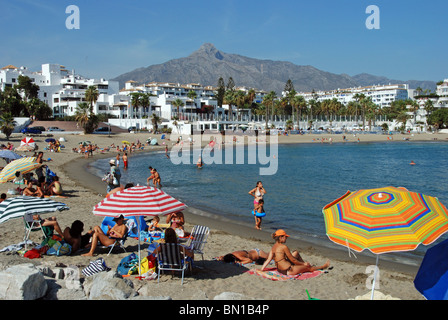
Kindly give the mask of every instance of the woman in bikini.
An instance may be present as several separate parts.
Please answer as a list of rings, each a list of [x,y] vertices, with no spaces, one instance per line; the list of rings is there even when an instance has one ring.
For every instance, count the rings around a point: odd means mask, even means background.
[[[261,181],[258,181],[255,188],[249,191],[249,194],[253,196],[254,198],[254,209],[253,213],[254,215],[256,228],[259,229],[257,226],[258,226],[257,216],[256,216],[255,212],[259,207],[259,200],[263,199],[264,194],[266,194],[266,191],[263,186]]]
[[[256,249],[248,250],[250,251],[244,250],[235,251],[233,252],[217,258],[218,261],[222,261],[228,263],[238,263],[245,264],[255,262],[253,263],[260,264],[260,265],[265,261],[268,256],[268,254],[262,250],[255,248]]]
[[[288,247],[285,244],[287,237],[289,237],[284,230],[280,229],[271,235],[276,242],[269,253],[268,257],[263,265],[261,269],[263,271],[273,258],[278,272],[287,275],[295,275],[306,272],[312,272],[318,270],[326,269],[330,267],[330,261],[328,260],[324,265],[320,266],[311,266],[311,264],[303,261],[297,251],[294,251],[294,256],[290,251]]]

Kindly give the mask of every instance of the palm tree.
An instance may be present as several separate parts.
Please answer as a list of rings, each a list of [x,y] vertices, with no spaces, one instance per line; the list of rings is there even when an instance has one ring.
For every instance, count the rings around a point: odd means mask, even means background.
[[[228,115],[229,113],[229,119],[230,121],[230,116],[232,113],[232,105],[236,104],[235,103],[236,98],[235,91],[233,90],[227,90],[225,93],[223,102],[225,103],[223,104],[228,104],[229,108]]]
[[[139,106],[141,105],[141,101],[142,95],[141,93],[135,92],[136,93],[131,93],[131,100],[132,110],[135,118],[136,111],[137,111]]]
[[[75,112],[75,119],[80,126],[84,129],[84,133],[88,133],[89,129],[88,127],[90,116],[90,107],[87,103],[83,102],[82,102],[77,105]]]
[[[177,107],[177,118],[180,119],[180,107],[183,107],[184,105],[183,101],[181,99],[177,98],[177,99],[173,101],[172,105],[175,107]]]
[[[98,100],[99,94],[98,89],[94,86],[90,86],[86,89],[85,94],[85,100],[89,103],[90,107],[90,113],[93,114],[93,106],[96,102]]]
[[[158,128],[158,124],[162,123],[162,120],[161,119],[157,114],[153,113],[151,119],[151,121],[153,125],[154,129],[154,133],[157,132]]]
[[[263,103],[266,109],[265,110],[265,114],[266,120],[265,118],[266,124],[266,130],[268,127],[268,119],[270,115],[269,109],[269,105],[271,105],[271,109],[273,109],[275,101],[275,100],[277,97],[275,91],[271,91],[266,95],[265,95],[263,99]]]
[[[15,123],[14,118],[10,112],[5,112],[0,115],[0,131],[4,134],[5,134],[7,140],[8,140],[12,133],[16,124],[16,121]]]
[[[427,113],[427,117],[426,118],[428,123],[429,116],[433,113],[431,112],[434,112],[435,108],[433,104],[432,100],[428,99],[425,103],[424,108]]]

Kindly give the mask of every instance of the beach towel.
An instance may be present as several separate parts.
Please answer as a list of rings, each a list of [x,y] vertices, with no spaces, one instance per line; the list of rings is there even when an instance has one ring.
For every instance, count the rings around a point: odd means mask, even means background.
[[[247,273],[256,275],[268,279],[275,281],[299,280],[303,280],[313,278],[318,276],[322,274],[323,272],[324,271],[320,271],[308,272],[296,275],[285,275],[278,272],[276,268],[269,268],[264,271],[262,271],[259,269],[252,269],[247,271]]]

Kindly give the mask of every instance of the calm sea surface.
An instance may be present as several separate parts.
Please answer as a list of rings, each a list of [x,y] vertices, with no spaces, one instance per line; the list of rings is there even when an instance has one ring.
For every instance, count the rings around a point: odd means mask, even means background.
[[[175,165],[166,157],[164,152],[149,154],[136,154],[129,158],[129,169],[124,172],[121,161],[122,184],[129,182],[146,186],[146,180],[150,175],[148,166],[156,168],[161,176],[164,191],[193,207],[218,215],[223,215],[246,224],[254,224],[252,213],[253,197],[247,193],[255,186],[258,180],[262,181],[267,193],[264,198],[266,215],[261,226],[266,229],[286,228],[291,233],[328,241],[326,234],[322,208],[335,199],[341,196],[347,191],[388,186],[405,187],[409,190],[437,197],[448,206],[448,143],[436,142],[390,142],[386,143],[352,143],[280,145],[276,157],[278,161],[278,172],[271,176],[259,176],[259,165],[242,164],[238,165],[212,164],[199,169],[194,165],[197,159],[191,159],[191,165]],[[89,169],[98,176],[103,176],[108,167],[108,158],[94,162]],[[426,249],[421,246],[414,254],[421,255]],[[415,162],[415,166],[408,165],[411,160]]]

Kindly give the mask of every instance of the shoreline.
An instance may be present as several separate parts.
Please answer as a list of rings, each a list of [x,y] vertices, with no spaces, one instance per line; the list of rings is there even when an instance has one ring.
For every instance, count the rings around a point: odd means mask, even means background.
[[[200,268],[187,275],[183,287],[179,291],[180,279],[176,277],[162,276],[160,282],[131,280],[139,294],[143,296],[151,296],[151,292],[157,291],[159,295],[169,296],[176,300],[209,300],[225,291],[239,293],[249,300],[307,300],[305,287],[312,296],[325,300],[343,300],[352,299],[370,292],[366,287],[369,277],[368,266],[375,265],[375,256],[369,252],[355,253],[357,258],[349,257],[347,249],[332,243],[328,238],[328,245],[320,246],[311,238],[288,239],[287,245],[292,249],[298,249],[305,260],[318,265],[329,258],[334,269],[315,278],[304,280],[282,281],[272,281],[258,276],[247,274],[245,267],[235,266],[216,261],[212,258],[234,251],[258,248],[268,252],[273,244],[269,230],[259,230],[195,208],[190,206],[184,211],[186,219],[185,229],[189,232],[195,224],[210,226],[211,232],[205,250],[204,261],[199,257],[195,260]],[[88,171],[88,164],[101,158],[115,158],[117,152],[95,153],[93,157],[86,159],[79,154],[72,152],[78,141],[89,140],[101,147],[107,146],[113,143],[118,144],[123,140],[133,141],[137,140],[146,141],[148,133],[132,134],[125,133],[110,136],[55,134],[53,138],[65,137],[65,148],[59,153],[51,153],[44,150],[46,137],[33,137],[40,150],[44,151],[44,159],[50,158],[54,160],[47,163],[53,172],[57,173],[62,183],[65,197],[53,199],[67,204],[71,210],[53,214],[63,229],[78,219],[84,222],[84,231],[101,223],[102,218],[92,214],[92,208],[104,198],[106,186],[99,178]],[[380,292],[403,300],[425,300],[414,287],[413,283],[418,267],[387,260],[387,255],[381,255],[379,261],[381,280]],[[84,257],[77,253],[70,256],[44,256],[40,259],[28,259],[18,255],[0,253],[0,271],[15,264],[32,263],[36,265],[61,263],[82,268],[98,257],[104,257],[107,265],[114,270],[122,258],[137,250],[138,240],[128,239],[126,243],[127,253],[117,250],[107,257],[103,250],[96,253],[94,257]],[[0,225],[0,248],[23,241],[23,223],[17,219],[12,219]],[[313,143],[312,139],[318,136],[295,136],[279,137],[279,144],[302,143]],[[386,142],[386,136],[366,135],[360,142]],[[145,146],[144,150],[134,154],[163,151],[164,146]],[[23,135],[13,135],[10,140],[17,148]],[[0,193],[5,192],[15,185],[10,183],[0,184]],[[433,141],[434,135],[421,135],[416,141]],[[445,141],[448,135],[437,135],[439,141]],[[36,241],[39,235],[35,234],[30,240]],[[317,135],[326,138],[334,135]],[[160,135],[150,135],[156,137],[160,140]],[[248,268],[261,268],[253,265]],[[144,243],[143,250],[147,250]]]
[[[199,224],[248,239],[253,239],[267,243],[272,243],[271,233],[276,230],[256,230],[252,226],[246,225],[239,221],[223,217],[201,209],[190,206],[183,211],[186,219],[192,225]],[[367,250],[360,252],[355,252],[356,260],[351,259],[347,249],[339,245],[333,243],[327,238],[327,244],[318,244],[312,240],[317,240],[305,235],[292,236],[287,240],[291,248],[305,248],[317,252],[324,257],[349,262],[358,263],[362,265],[367,264],[375,264],[376,256]],[[105,194],[105,183],[97,176],[90,172],[88,167],[91,163],[100,159],[111,158],[110,154],[96,154],[95,159],[91,158],[86,159],[82,158],[72,160],[64,166],[63,171],[79,184],[93,192],[103,195]],[[409,259],[408,263],[392,260],[395,258],[389,257],[385,254],[381,260],[382,267],[395,271],[400,270],[409,273],[417,272],[419,264],[415,264],[417,259]],[[150,150],[138,151],[138,155],[163,151],[161,146],[154,150]],[[306,142],[292,142],[288,143],[280,143],[286,145],[293,144],[308,143]],[[379,141],[369,141],[368,143],[382,143]],[[72,173],[76,172],[76,178]],[[320,238],[320,242],[325,241]]]

